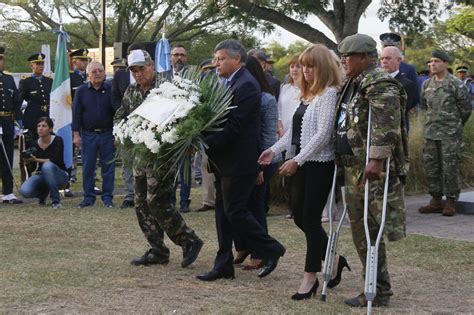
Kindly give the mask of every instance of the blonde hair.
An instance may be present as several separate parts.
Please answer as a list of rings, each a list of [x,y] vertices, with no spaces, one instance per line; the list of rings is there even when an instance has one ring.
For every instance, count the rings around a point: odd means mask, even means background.
[[[327,87],[339,87],[341,84],[341,73],[336,58],[332,55],[330,50],[324,45],[320,44],[316,44],[310,47],[309,47],[300,55],[299,60],[300,65],[313,68],[313,82],[307,82],[302,73],[298,83],[301,91],[300,98],[303,101],[310,101],[316,96],[324,92]]]

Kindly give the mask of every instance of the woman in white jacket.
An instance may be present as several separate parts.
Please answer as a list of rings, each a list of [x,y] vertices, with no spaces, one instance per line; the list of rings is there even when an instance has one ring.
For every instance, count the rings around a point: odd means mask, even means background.
[[[296,225],[304,232],[307,244],[304,277],[298,290],[291,298],[295,300],[301,300],[314,296],[319,284],[317,274],[321,269],[327,246],[327,236],[321,224],[321,215],[327,200],[331,187],[334,169],[335,150],[331,140],[335,121],[337,95],[341,82],[341,74],[335,58],[326,46],[318,44],[308,48],[300,55],[299,62],[304,70],[299,83],[300,91],[300,104],[294,112],[292,122],[282,138],[270,148],[264,151],[259,158],[259,163],[263,165],[269,164],[275,155],[285,151],[287,160],[280,168],[280,174],[287,176],[292,176],[291,199],[291,207]]]

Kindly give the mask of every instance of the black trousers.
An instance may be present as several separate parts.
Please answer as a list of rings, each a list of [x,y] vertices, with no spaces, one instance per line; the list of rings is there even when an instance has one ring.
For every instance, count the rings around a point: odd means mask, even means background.
[[[10,117],[0,117],[0,125],[2,129],[3,134],[1,136],[3,144],[5,151],[0,146],[0,162],[2,181],[2,194],[7,195],[13,192],[13,177],[10,169],[8,163],[13,168],[14,139],[14,120]],[[4,155],[6,150],[6,156]]]
[[[265,227],[260,224],[250,210],[248,206],[251,194],[255,185],[256,174],[230,177],[223,177],[216,175],[216,191],[215,214],[219,248],[214,264],[213,270],[224,271],[232,268],[233,256],[232,251],[233,235],[238,235],[244,247],[253,252],[257,250],[264,257],[276,255],[282,256],[286,249],[276,240],[267,233]]]
[[[295,224],[304,232],[306,240],[307,246],[305,265],[305,272],[317,272],[321,271],[321,261],[325,258],[327,244],[328,240],[327,235],[321,224],[321,217],[331,189],[334,170],[334,162],[318,162],[310,161],[300,166],[292,179],[291,194],[291,208],[293,215]]]

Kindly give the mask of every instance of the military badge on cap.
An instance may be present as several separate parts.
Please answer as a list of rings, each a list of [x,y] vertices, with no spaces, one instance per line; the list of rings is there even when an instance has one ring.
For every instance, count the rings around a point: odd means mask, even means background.
[[[32,55],[27,59],[30,63],[43,63],[45,59],[45,54],[41,53],[36,53]]]
[[[466,72],[467,74],[468,70],[468,67],[466,66],[460,66],[456,68],[456,72]]]
[[[74,60],[74,59],[85,60],[89,60],[88,54],[88,50],[83,48],[82,48],[75,50],[70,53],[70,57]]]
[[[380,35],[379,38],[383,46],[395,46],[399,45],[401,41],[401,37],[397,34],[393,33],[384,33]]]

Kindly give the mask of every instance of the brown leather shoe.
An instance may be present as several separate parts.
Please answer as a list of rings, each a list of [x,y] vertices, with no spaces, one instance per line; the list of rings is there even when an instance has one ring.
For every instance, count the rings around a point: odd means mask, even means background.
[[[456,212],[455,205],[455,199],[453,198],[447,197],[446,203],[442,211],[442,215],[445,216],[454,216]]]
[[[428,205],[420,207],[418,211],[423,214],[436,213],[442,213],[443,209],[443,203],[441,198],[437,198],[433,197]]]
[[[353,298],[345,300],[345,304],[348,305],[352,307],[367,307],[367,301],[365,296],[363,292],[357,296]],[[372,302],[372,306],[375,307],[387,306],[388,305],[388,301],[383,302],[376,296],[374,300]]]

